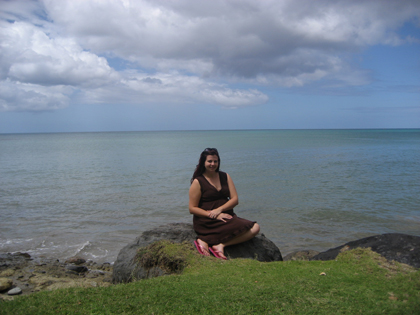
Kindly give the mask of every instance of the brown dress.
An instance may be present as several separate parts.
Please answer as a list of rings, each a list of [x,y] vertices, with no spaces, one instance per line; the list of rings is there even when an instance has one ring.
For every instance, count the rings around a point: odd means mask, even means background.
[[[198,236],[198,238],[211,245],[215,245],[226,242],[243,233],[252,228],[256,221],[251,221],[237,217],[233,210],[223,211],[229,214],[233,217],[229,220],[223,221],[206,217],[201,217],[194,215],[193,220],[194,229]],[[222,188],[219,192],[213,185],[211,185],[203,175],[197,177],[201,187],[201,196],[198,207],[204,210],[213,210],[226,203],[230,197],[230,193],[227,181],[227,174],[223,172],[219,172],[220,180]]]

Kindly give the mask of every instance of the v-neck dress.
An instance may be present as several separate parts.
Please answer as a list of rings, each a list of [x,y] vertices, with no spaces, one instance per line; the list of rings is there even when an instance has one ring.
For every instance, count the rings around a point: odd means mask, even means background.
[[[251,229],[256,222],[237,217],[232,208],[232,210],[223,211],[229,214],[233,217],[229,220],[223,221],[206,217],[193,216],[193,223],[194,229],[197,234],[198,238],[202,240],[210,245],[214,245],[226,242],[243,233]],[[204,210],[210,211],[219,207],[227,202],[230,198],[230,193],[227,181],[227,174],[223,172],[219,171],[221,190],[217,190],[203,175],[196,177],[201,187],[201,196],[198,207]]]

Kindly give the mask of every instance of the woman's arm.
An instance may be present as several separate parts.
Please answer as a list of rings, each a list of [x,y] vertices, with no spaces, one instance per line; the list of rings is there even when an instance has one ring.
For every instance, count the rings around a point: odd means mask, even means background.
[[[209,212],[198,207],[201,196],[201,187],[197,179],[194,179],[194,180],[190,187],[189,194],[189,211],[190,213],[198,216],[207,217],[209,216]]]

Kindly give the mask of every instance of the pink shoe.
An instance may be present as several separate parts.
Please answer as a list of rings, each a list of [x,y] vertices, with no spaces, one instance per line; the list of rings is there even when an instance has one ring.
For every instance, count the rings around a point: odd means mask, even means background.
[[[195,240],[194,243],[196,247],[198,252],[202,255],[206,256],[210,256],[210,252],[209,254],[208,250],[198,243],[199,242]]]
[[[217,258],[225,260],[226,260],[228,259],[224,256],[223,252],[214,250],[215,249],[209,248],[210,252]]]

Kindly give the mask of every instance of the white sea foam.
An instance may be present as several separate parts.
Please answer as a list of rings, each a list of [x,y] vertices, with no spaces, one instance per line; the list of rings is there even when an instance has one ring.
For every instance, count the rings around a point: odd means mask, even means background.
[[[73,256],[77,256],[79,255],[85,258],[85,259],[89,259],[97,262],[109,257],[109,250],[101,248],[100,246],[96,246],[90,242],[88,241],[87,241],[80,245],[79,245]]]
[[[88,241],[85,241],[84,243],[77,245],[75,245],[77,248],[74,254],[75,257],[78,253],[82,252],[85,248],[92,246],[90,245],[92,244]]]
[[[0,251],[5,252],[9,252],[13,253],[18,252],[27,252],[27,249],[29,249],[33,248],[33,239],[30,238],[26,239],[22,239],[16,238],[17,239],[12,239],[0,240]]]
[[[23,244],[24,243],[30,242],[34,239],[9,239],[1,240],[0,238],[0,248],[2,248],[6,246],[13,245]]]

